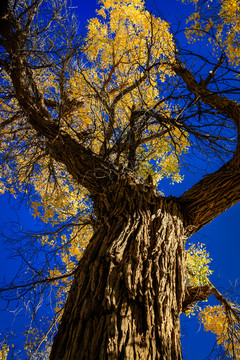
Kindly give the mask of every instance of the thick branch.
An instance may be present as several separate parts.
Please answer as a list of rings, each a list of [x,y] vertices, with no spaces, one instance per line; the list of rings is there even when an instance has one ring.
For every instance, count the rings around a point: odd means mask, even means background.
[[[183,194],[179,199],[182,205],[182,209],[186,216],[185,223],[189,235],[195,233],[204,226],[209,223],[216,217],[238,202],[240,199],[240,161],[239,150],[237,150],[232,159],[228,162],[216,172],[205,176],[202,180],[197,183]]]
[[[183,312],[185,312],[189,309],[197,302],[207,300],[212,293],[212,286],[208,284],[207,285],[201,286],[187,286],[186,291],[185,298],[183,302],[182,307]]]
[[[31,72],[31,69],[24,54],[26,53],[23,34],[14,31],[12,22],[7,19],[0,19],[0,33],[2,36],[5,49],[9,56],[10,61],[8,73],[11,79],[19,105],[25,115],[27,120],[37,132],[39,136],[43,136],[47,141],[47,150],[55,160],[65,165],[69,173],[76,179],[78,183],[86,187],[92,195],[100,191],[101,192],[102,186],[106,187],[106,183],[109,178],[109,171],[113,172],[113,168],[109,169],[110,165],[106,162],[95,155],[91,151],[80,144],[68,134],[64,133],[59,126],[46,107],[46,103],[49,105],[47,100],[45,100],[43,94],[39,89]]]
[[[219,292],[211,282],[208,283],[208,284],[200,286],[187,286],[186,289],[185,298],[183,302],[182,308],[183,312],[184,312],[192,307],[196,302],[203,301],[208,299],[210,295],[214,295],[217,300],[224,306],[225,310],[226,311],[230,311],[234,316],[238,323],[240,323],[239,308],[233,303],[226,299],[226,297]]]
[[[206,176],[200,181],[182,195],[179,199],[182,204],[182,208],[186,215],[186,226],[190,235],[196,232],[230,207],[240,201],[240,147],[238,143],[237,148],[231,160],[214,173]],[[178,60],[173,66],[174,71],[180,76],[185,83],[188,90],[204,103],[217,111],[221,114],[225,114],[234,122],[238,129],[238,134],[240,127],[240,105],[236,102],[225,97],[222,97],[215,93],[207,89],[203,83],[198,83],[190,71]]]
[[[181,77],[189,91],[196,96],[197,99],[203,101],[207,105],[217,110],[221,114],[226,114],[229,118],[233,120],[239,131],[240,125],[240,105],[235,101],[229,99],[223,96],[220,96],[216,93],[207,89],[206,84],[203,82],[198,83],[192,73],[187,69],[183,63],[177,60],[175,64],[171,65],[176,74]]]

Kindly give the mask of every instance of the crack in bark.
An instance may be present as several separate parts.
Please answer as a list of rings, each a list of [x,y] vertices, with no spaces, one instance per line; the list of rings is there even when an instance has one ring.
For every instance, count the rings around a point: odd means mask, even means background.
[[[136,213],[127,217],[118,217],[113,219],[112,229],[116,229],[110,235],[105,226],[100,225],[80,263],[65,310],[65,316],[61,325],[53,347],[51,359],[66,360],[75,357],[79,359],[144,359],[181,359],[180,329],[179,314],[185,290],[185,277],[184,266],[177,269],[177,264],[184,263],[184,250],[180,250],[184,245],[184,233],[179,209],[174,200],[155,198],[155,206],[153,212],[149,212],[149,206],[139,211],[135,201]],[[68,335],[68,327],[72,328],[73,322],[76,328],[71,335],[71,339],[78,343],[79,351],[69,349],[68,341],[62,346],[62,336]],[[91,354],[86,354],[85,349],[91,340]],[[103,330],[103,335],[99,343],[98,332]],[[82,321],[74,321],[75,316],[79,319],[84,318],[84,329]],[[90,321],[100,325],[95,328],[90,325]],[[92,330],[91,336],[85,329],[91,326]],[[153,198],[148,198],[152,207]],[[97,242],[98,253],[95,252]],[[161,202],[161,211],[158,207]]]
[[[185,289],[186,276],[184,244],[186,233],[193,234],[225,210],[240,200],[240,148],[238,144],[233,158],[213,174],[208,175],[177,199],[158,197],[152,184],[140,184],[135,173],[116,171],[113,165],[79,143],[68,134],[64,132],[53,118],[48,107],[56,108],[57,104],[44,98],[35,81],[26,57],[25,38],[8,12],[8,1],[5,0],[0,10],[0,30],[2,37],[1,41],[9,56],[0,63],[11,78],[17,100],[29,123],[35,129],[37,136],[46,138],[47,150],[56,161],[62,163],[77,182],[89,190],[93,199],[97,219],[94,235],[79,264],[72,287],[69,294],[59,331],[55,339],[50,359],[54,360],[93,359],[122,359],[181,360],[181,354],[179,314],[182,310],[187,309],[196,301],[203,300],[214,294],[220,302],[224,302],[224,297],[211,285]],[[171,67],[183,81],[190,92],[207,105],[221,113],[226,114],[236,125],[239,133],[240,123],[240,105],[207,89],[208,78],[199,84],[191,73],[179,60]],[[144,80],[145,74],[135,84],[126,88],[114,99],[113,107],[125,93],[130,91]],[[71,103],[66,99],[62,113],[83,105],[82,101]],[[134,146],[129,160],[134,159]],[[113,130],[109,127],[107,140]],[[132,136],[132,144],[135,145],[135,140]]]

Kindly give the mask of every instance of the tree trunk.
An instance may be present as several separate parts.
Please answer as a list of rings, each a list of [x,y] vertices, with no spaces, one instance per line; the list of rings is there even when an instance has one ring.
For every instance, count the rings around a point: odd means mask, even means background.
[[[80,360],[127,359],[131,360],[144,359],[178,360],[182,359],[181,352],[179,316],[181,312],[185,289],[185,276],[184,233],[182,217],[178,204],[173,198],[160,198],[151,191],[141,190],[136,185],[125,187],[118,184],[111,196],[111,205],[105,217],[101,216],[94,235],[79,264],[72,287],[70,291],[58,333],[55,337],[50,360]]]

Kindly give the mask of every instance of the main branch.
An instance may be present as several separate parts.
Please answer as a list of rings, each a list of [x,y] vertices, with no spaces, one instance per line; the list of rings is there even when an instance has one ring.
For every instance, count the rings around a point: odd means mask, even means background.
[[[36,131],[38,136],[46,138],[46,150],[56,161],[65,165],[68,171],[76,180],[80,184],[87,188],[92,195],[101,192],[103,184],[105,188],[109,178],[109,173],[113,177],[114,169],[105,161],[83,146],[67,133],[62,130],[59,124],[59,121],[55,120],[51,113],[46,106],[47,102],[42,92],[38,87],[27,59],[27,51],[25,41],[24,32],[19,29],[19,25],[16,18],[10,12],[5,12],[0,19],[0,29],[1,41],[6,53],[4,61],[2,63],[11,80],[15,92],[15,96],[27,120]]]
[[[179,199],[182,205],[183,210],[186,215],[186,226],[190,235],[196,232],[230,207],[240,201],[240,147],[239,141],[240,125],[240,105],[236,102],[207,89],[205,82],[198,83],[193,75],[179,59],[172,67],[176,74],[181,77],[190,93],[196,96],[196,99],[200,100],[211,108],[231,119],[237,128],[238,140],[238,144],[232,159],[215,172],[206,176],[200,181],[182,195]]]

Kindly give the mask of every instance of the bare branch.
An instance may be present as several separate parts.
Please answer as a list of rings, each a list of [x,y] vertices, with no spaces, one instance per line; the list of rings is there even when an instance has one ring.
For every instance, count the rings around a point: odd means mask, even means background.
[[[195,95],[197,99],[201,99],[205,104],[215,109],[222,114],[226,114],[229,118],[233,120],[237,127],[239,132],[240,125],[239,116],[240,110],[240,106],[237,102],[222,96],[220,96],[212,91],[208,90],[204,84],[200,82],[200,84],[198,83],[192,74],[180,60],[177,60],[172,66],[173,69],[178,76],[180,76],[185,83],[187,88],[191,93]],[[218,67],[221,65],[219,63]]]
[[[37,285],[46,283],[47,284],[69,277],[74,276],[75,272],[75,269],[73,272],[59,276],[55,277],[51,277],[39,280],[34,281],[26,284],[18,285],[11,286],[11,285],[5,288],[0,288],[0,293],[4,292],[8,292],[14,290],[21,289],[23,288],[28,290],[26,291],[30,291],[30,290],[35,288]]]

